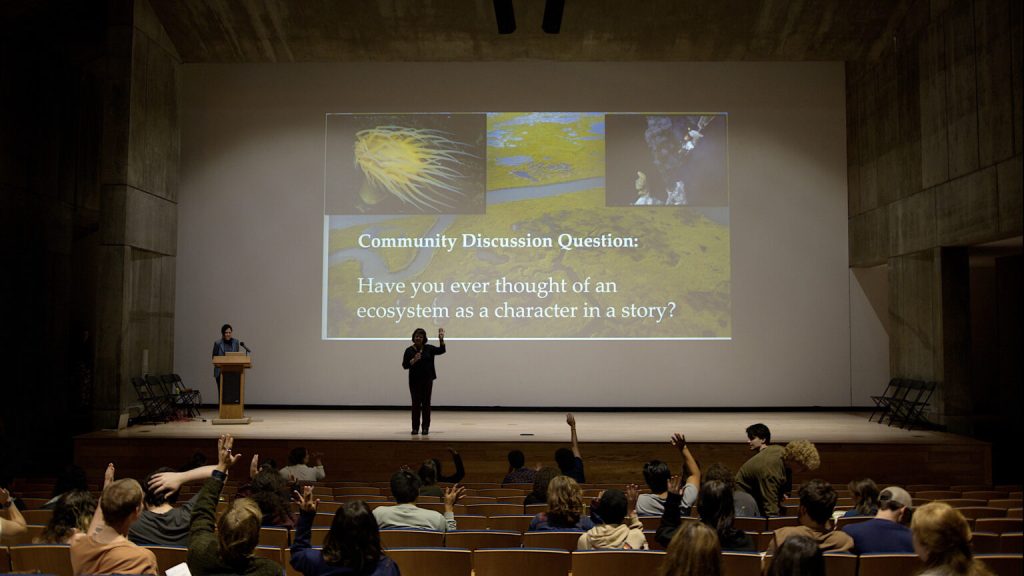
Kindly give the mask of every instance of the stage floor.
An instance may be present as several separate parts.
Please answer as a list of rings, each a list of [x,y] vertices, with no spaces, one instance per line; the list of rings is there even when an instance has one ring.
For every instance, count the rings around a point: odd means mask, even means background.
[[[434,410],[430,435],[426,437],[410,437],[409,412],[402,410],[330,410],[252,409],[245,412],[254,421],[247,425],[212,425],[215,410],[205,410],[201,419],[152,425],[136,425],[121,431],[100,431],[83,436],[87,438],[209,438],[226,432],[243,439],[280,440],[311,440],[461,442],[566,442],[569,434],[564,415],[558,412],[462,411]],[[673,432],[682,432],[691,443],[746,443],[745,428],[756,422],[767,423],[777,444],[798,438],[821,443],[920,444],[973,444],[975,440],[942,432],[900,429],[867,421],[868,413],[794,411],[790,412],[576,412],[577,430],[581,443],[666,443]]]

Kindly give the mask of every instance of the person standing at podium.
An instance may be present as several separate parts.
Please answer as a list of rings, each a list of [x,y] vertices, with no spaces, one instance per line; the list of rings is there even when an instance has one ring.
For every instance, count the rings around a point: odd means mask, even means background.
[[[409,372],[409,388],[411,397],[412,435],[419,434],[421,429],[421,413],[422,415],[422,435],[428,435],[430,424],[431,398],[433,382],[436,378],[434,362],[434,357],[446,353],[444,338],[445,333],[443,328],[438,330],[439,346],[427,345],[428,338],[425,329],[417,328],[412,335],[413,345],[407,348],[404,353],[402,365]]]
[[[233,338],[233,330],[231,324],[224,324],[221,330],[222,338],[214,342],[212,355],[213,357],[226,355],[227,352],[239,352],[239,341]],[[215,366],[214,369],[214,376],[218,391],[218,398],[220,391],[220,368]]]

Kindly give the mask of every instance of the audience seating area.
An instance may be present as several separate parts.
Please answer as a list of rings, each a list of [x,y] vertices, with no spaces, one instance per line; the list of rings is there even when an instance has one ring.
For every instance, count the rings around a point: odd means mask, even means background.
[[[380,531],[383,546],[407,576],[459,575],[494,576],[514,575],[573,576],[624,574],[655,574],[665,555],[654,536],[659,517],[641,517],[651,551],[575,551],[580,532],[528,532],[530,521],[545,505],[522,506],[531,487],[527,485],[504,486],[486,483],[465,483],[467,497],[455,507],[458,530],[447,534],[433,531],[388,529]],[[1022,493],[1019,486],[958,486],[922,485],[907,487],[917,505],[932,501],[946,501],[963,512],[975,531],[971,547],[996,574],[1019,576],[1024,568],[1022,557]],[[30,544],[49,519],[51,511],[39,509],[52,492],[52,483],[21,484],[23,514],[31,525],[28,535],[8,547],[0,547],[0,572],[38,572],[72,576],[67,546]],[[335,511],[346,501],[365,500],[371,507],[391,505],[389,482],[343,482],[315,483],[313,492],[321,499],[311,539],[314,546],[322,545]],[[914,555],[872,555],[828,554],[826,559],[829,576],[879,576],[913,574],[921,565]],[[282,564],[289,576],[297,576],[288,564],[293,533],[286,527],[263,527],[256,554]],[[796,515],[768,518],[736,518],[736,526],[750,533],[760,551],[767,550],[774,529],[799,524]],[[759,576],[772,560],[763,553],[723,553],[726,574],[730,576]],[[152,547],[162,571],[185,560],[188,549],[172,547]],[[440,499],[423,497],[417,505],[443,511]],[[614,484],[583,484],[586,494],[593,496]],[[852,506],[847,490],[838,489],[843,509]],[[182,488],[182,499],[197,491],[200,486],[188,485]],[[223,490],[228,499],[238,488],[233,480]],[[838,519],[838,528],[867,518]],[[795,512],[797,502],[790,500],[788,511]],[[219,512],[227,506],[222,501]]]

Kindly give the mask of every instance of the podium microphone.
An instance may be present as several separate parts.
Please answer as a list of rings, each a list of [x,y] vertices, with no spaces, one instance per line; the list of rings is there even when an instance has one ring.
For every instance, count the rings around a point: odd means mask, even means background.
[[[240,346],[245,349],[245,350],[247,354],[251,354],[251,350],[248,348],[244,342],[240,342]]]

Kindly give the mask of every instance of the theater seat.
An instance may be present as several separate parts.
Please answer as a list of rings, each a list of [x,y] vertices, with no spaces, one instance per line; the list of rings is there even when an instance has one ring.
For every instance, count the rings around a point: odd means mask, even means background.
[[[466,549],[448,548],[434,548],[422,547],[420,548],[394,548],[387,550],[386,554],[397,564],[403,576],[472,576],[472,552]]]
[[[484,548],[476,550],[473,554],[473,564],[475,576],[567,576],[572,566],[572,561],[570,552],[562,550],[523,548]]]
[[[572,552],[572,576],[620,576],[624,574],[657,574],[666,553],[659,551],[629,550],[589,550]]]
[[[905,576],[919,572],[924,566],[916,554],[864,554],[859,557],[859,574],[866,576]]]
[[[60,576],[73,576],[68,545],[30,545],[9,546],[11,562],[11,572],[27,572],[53,574]]]

